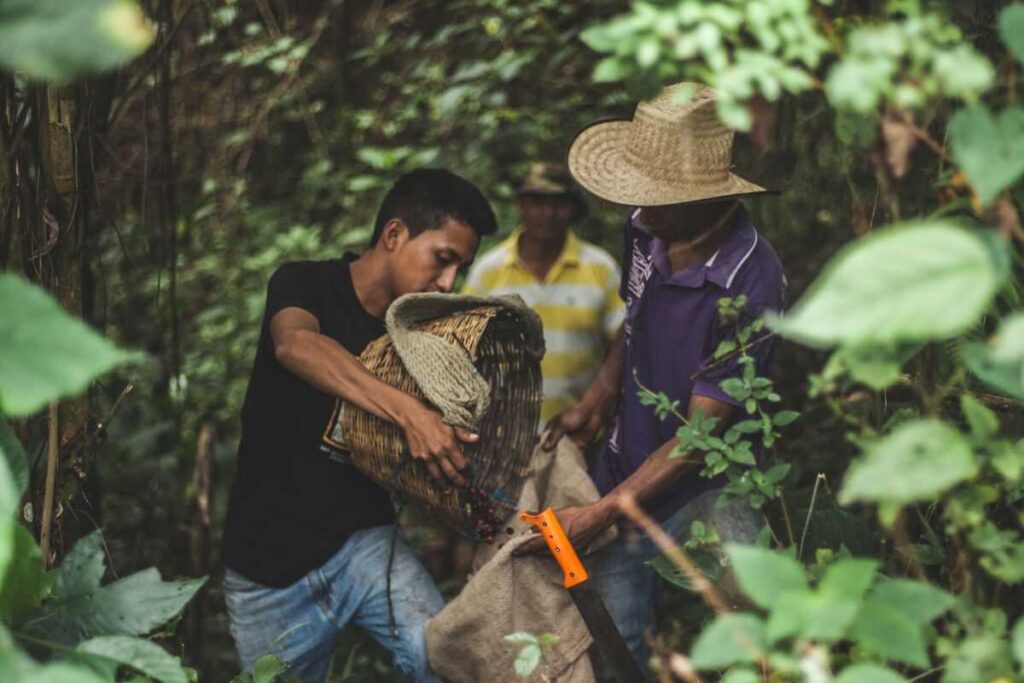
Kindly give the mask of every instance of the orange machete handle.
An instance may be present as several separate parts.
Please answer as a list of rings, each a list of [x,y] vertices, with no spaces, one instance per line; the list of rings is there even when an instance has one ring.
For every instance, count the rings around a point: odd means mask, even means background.
[[[553,510],[549,508],[540,513],[534,514],[524,511],[520,512],[520,521],[536,526],[543,536],[551,552],[563,571],[564,577],[564,587],[567,589],[584,582],[589,578],[575,550],[564,531]]]

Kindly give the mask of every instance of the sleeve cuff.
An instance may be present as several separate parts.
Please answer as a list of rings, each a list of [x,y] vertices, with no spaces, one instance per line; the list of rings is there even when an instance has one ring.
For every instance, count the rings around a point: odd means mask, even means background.
[[[742,404],[734,398],[723,391],[715,382],[699,379],[694,382],[692,395],[705,397],[719,401],[740,408]]]

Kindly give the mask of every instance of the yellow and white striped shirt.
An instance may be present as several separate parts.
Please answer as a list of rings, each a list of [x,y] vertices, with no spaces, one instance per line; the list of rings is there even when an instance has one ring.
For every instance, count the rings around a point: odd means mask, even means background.
[[[482,295],[518,294],[539,316],[543,323],[546,351],[542,364],[544,398],[542,403],[540,429],[555,415],[569,407],[580,398],[601,365],[610,340],[616,333],[623,319],[624,305],[619,296],[620,271],[616,262],[606,251],[569,233],[562,251],[542,282],[519,261],[517,245],[522,232],[521,227],[503,242],[480,258],[471,269],[463,289],[464,293]]]

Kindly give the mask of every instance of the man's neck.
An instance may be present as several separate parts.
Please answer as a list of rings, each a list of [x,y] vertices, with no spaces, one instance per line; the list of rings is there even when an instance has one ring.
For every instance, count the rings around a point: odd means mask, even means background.
[[[692,236],[686,235],[666,242],[666,253],[673,274],[697,264],[706,263],[721,247],[731,235],[734,223],[734,219],[740,203],[735,203],[719,214],[715,216],[706,224],[698,228]]]
[[[396,297],[389,284],[383,260],[378,253],[372,248],[350,263],[350,271],[354,290],[357,298],[364,309],[375,318],[383,319],[387,309]]]
[[[560,255],[565,245],[568,235],[567,231],[562,235],[560,240],[554,239],[539,239],[535,234],[525,230],[519,237],[516,247],[519,259],[538,279],[543,280]]]

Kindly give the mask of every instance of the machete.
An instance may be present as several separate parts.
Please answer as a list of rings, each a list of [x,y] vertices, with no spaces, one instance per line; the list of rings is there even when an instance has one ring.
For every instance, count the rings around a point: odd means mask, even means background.
[[[646,680],[604,604],[552,509],[548,509],[538,514],[533,514],[525,511],[520,513],[520,520],[536,527],[544,537],[549,549],[563,571],[565,587],[573,599],[606,665],[621,683],[636,683]]]

